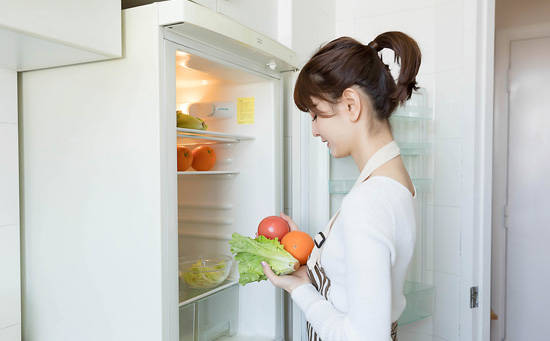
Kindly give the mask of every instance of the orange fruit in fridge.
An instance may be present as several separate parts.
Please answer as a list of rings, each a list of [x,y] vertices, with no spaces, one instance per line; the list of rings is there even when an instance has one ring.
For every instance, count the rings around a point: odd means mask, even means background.
[[[192,162],[192,166],[195,170],[200,171],[207,171],[213,168],[215,164],[216,160],[216,155],[214,150],[210,146],[203,145],[193,149],[192,154],[193,158]]]
[[[281,243],[287,251],[303,265],[307,263],[307,260],[314,246],[314,242],[310,235],[305,232],[296,230],[285,234],[281,241]]]
[[[184,171],[188,169],[191,165],[193,160],[193,156],[191,150],[187,148],[182,146],[178,146],[177,149],[177,171]]]

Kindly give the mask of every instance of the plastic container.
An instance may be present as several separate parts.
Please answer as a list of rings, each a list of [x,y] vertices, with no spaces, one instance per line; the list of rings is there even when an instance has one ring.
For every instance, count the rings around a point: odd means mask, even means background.
[[[210,256],[188,257],[181,257],[179,260],[179,271],[180,279],[189,287],[199,289],[212,288],[220,284],[228,277],[233,261],[232,257],[225,255],[214,255]]]

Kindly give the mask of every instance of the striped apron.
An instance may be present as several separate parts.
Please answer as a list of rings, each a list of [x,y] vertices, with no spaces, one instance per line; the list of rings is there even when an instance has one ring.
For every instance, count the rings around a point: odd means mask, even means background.
[[[317,234],[314,239],[315,246],[312,251],[307,261],[307,272],[312,284],[319,293],[328,300],[328,295],[331,282],[320,263],[322,247],[327,239],[333,224],[340,212],[339,208],[327,225],[324,231]],[[392,159],[400,154],[400,150],[395,141],[392,141],[378,150],[367,162],[356,181],[350,192],[358,185],[368,178],[375,169]],[[322,341],[309,322],[306,323],[308,337],[308,341]],[[391,324],[390,336],[392,341],[397,341],[397,320]]]

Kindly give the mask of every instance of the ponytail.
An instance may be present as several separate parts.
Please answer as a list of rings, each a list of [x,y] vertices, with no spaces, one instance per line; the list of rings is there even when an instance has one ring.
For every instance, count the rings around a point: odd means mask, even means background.
[[[421,62],[421,52],[416,42],[409,36],[402,32],[394,31],[390,31],[379,35],[368,45],[374,48],[377,52],[385,48],[388,48],[394,51],[395,59],[393,60],[401,66],[395,90],[390,96],[391,99],[401,104],[410,98],[413,90],[418,90],[416,78]]]
[[[298,76],[294,91],[294,102],[301,111],[315,111],[312,96],[332,103],[337,103],[345,89],[358,84],[368,96],[372,103],[377,118],[381,120],[388,119],[398,105],[403,103],[410,98],[413,90],[418,90],[416,78],[421,62],[421,54],[417,43],[409,36],[401,32],[392,31],[379,34],[370,44],[364,45],[351,37],[341,37],[333,40],[320,48],[303,67]],[[397,82],[393,78],[388,65],[384,64],[377,52],[385,48],[393,49],[395,56],[395,60],[401,67]]]

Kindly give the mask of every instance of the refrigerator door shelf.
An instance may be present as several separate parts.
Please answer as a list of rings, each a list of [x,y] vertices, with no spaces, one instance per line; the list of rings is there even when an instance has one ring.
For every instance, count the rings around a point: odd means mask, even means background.
[[[433,285],[409,281],[406,281],[404,287],[404,293],[406,298],[407,304],[405,309],[398,320],[399,325],[403,325],[417,321],[428,317],[433,314],[435,298],[435,288]]]
[[[329,180],[329,194],[346,194],[350,191],[352,187],[356,180],[343,179],[345,180]],[[432,179],[428,178],[411,178],[412,181],[416,188],[420,192],[427,192],[431,190]]]
[[[420,120],[433,120],[433,112],[431,107],[411,106],[404,107],[400,107],[391,115],[390,120],[397,119]]]

